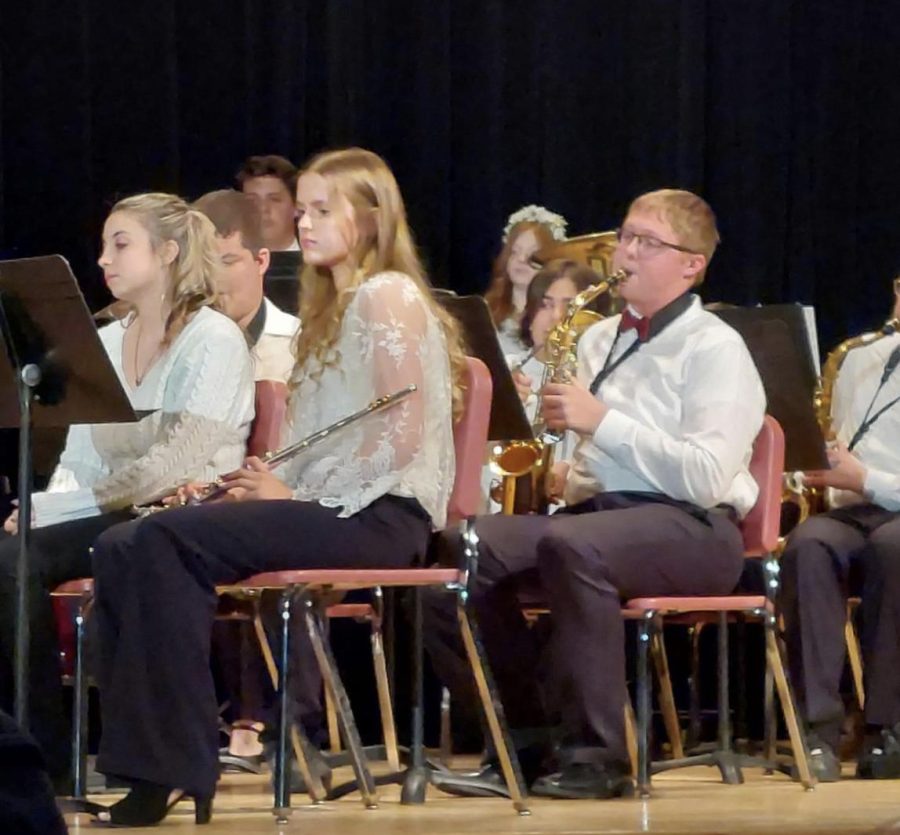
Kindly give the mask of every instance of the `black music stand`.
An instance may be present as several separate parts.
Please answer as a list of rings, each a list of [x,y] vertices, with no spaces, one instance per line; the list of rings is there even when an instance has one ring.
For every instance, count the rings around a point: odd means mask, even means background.
[[[21,727],[28,729],[28,652],[30,641],[27,588],[29,568],[28,549],[31,520],[32,463],[31,434],[32,427],[63,427],[83,423],[129,422],[138,419],[102,345],[90,313],[65,258],[57,255],[0,262],[0,330],[6,350],[0,352],[0,427],[19,427],[19,550],[17,568],[17,589],[15,661],[15,718]]]
[[[825,449],[825,441],[814,410],[813,397],[818,378],[818,371],[813,360],[807,324],[802,307],[794,304],[715,309],[715,314],[738,331],[744,339],[760,374],[767,398],[767,412],[777,419],[785,432],[786,450],[785,471],[827,469],[829,465]]]
[[[493,389],[488,437],[489,441],[533,440],[533,432],[512,378],[512,374],[501,349],[490,313],[484,298],[480,296],[459,296],[439,289],[433,294],[436,301],[457,319],[461,326],[467,352],[482,360],[488,368],[492,379]]]

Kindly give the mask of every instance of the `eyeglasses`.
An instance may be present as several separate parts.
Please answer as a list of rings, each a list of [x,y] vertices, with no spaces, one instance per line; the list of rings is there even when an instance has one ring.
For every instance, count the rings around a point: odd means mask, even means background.
[[[666,248],[690,254],[699,254],[695,250],[676,244],[662,240],[652,235],[640,234],[621,227],[615,230],[617,241],[624,246],[628,246],[632,241],[636,241],[638,253],[643,256],[651,256]]]

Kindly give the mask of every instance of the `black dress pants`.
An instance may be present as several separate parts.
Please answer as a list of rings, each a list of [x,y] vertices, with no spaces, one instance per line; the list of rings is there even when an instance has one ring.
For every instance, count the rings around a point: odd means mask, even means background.
[[[213,793],[217,778],[217,706],[209,661],[211,629],[216,609],[216,585],[231,583],[259,572],[277,569],[406,567],[425,555],[430,537],[430,520],[415,500],[386,496],[347,519],[338,518],[338,511],[313,503],[288,500],[256,501],[175,509],[108,530],[96,543],[93,560],[96,582],[95,622],[99,644],[99,678],[103,724],[98,769],[104,773],[171,786],[205,797]]]
[[[102,531],[129,518],[129,513],[122,511],[31,530],[29,549],[29,609],[31,641],[29,663],[29,729],[43,750],[51,777],[58,782],[67,774],[70,766],[69,720],[63,709],[62,686],[56,624],[49,592],[64,581],[91,576],[89,548]],[[13,673],[16,623],[18,537],[0,533],[0,707],[11,712],[14,698],[14,677]]]
[[[861,596],[861,642],[865,663],[866,723],[887,727],[900,722],[900,515],[870,503],[833,510],[806,520],[791,535],[781,561],[780,611],[783,615],[791,676],[805,720],[819,726],[825,742],[836,746],[844,706],[839,691],[845,659],[844,627],[847,596]]]
[[[550,516],[490,516],[477,519],[476,530],[480,539],[480,565],[472,599],[504,708],[518,746],[529,743],[537,730],[559,717],[563,762],[627,762],[624,725],[626,691],[624,629],[620,601],[634,596],[722,594],[731,592],[740,576],[743,558],[740,531],[727,514],[659,500],[642,493],[604,493]],[[429,594],[426,610],[425,639],[437,673],[454,694],[469,694],[471,677],[460,649],[454,614],[445,599]],[[544,665],[535,640],[522,615],[521,588],[537,581],[550,606],[552,629]],[[549,686],[542,697],[535,673],[545,669]]]

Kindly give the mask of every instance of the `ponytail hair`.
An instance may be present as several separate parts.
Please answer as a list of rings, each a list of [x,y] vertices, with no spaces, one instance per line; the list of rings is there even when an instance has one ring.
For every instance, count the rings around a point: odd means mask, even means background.
[[[205,214],[191,207],[181,197],[163,193],[145,193],[122,199],[113,206],[111,213],[124,212],[134,216],[148,233],[154,251],[170,240],[177,245],[177,254],[168,268],[169,276],[165,292],[170,308],[165,327],[163,346],[169,346],[195,313],[202,307],[216,305],[215,277],[221,265],[215,240],[215,227]],[[128,303],[120,302],[111,306],[110,311],[119,318],[123,318],[134,310]]]

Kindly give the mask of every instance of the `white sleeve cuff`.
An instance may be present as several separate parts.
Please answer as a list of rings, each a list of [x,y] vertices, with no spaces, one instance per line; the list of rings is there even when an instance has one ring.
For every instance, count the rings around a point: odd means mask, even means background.
[[[36,528],[49,526],[84,518],[100,515],[101,511],[97,505],[92,491],[88,488],[81,488],[77,490],[61,492],[41,492],[32,494],[33,521],[32,525]]]
[[[606,453],[611,454],[615,448],[622,445],[633,433],[633,420],[623,413],[610,408],[593,434],[591,439],[594,445]]]
[[[868,468],[864,483],[864,493],[866,497],[889,510],[895,510],[900,509],[900,477],[883,471]]]

